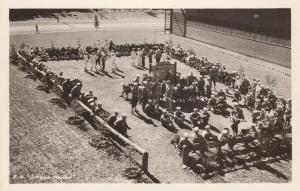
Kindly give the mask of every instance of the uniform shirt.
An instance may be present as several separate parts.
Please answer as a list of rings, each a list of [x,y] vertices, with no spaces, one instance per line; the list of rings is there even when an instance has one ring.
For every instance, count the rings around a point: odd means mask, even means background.
[[[109,117],[107,121],[107,123],[111,126],[113,126],[115,122],[117,119],[116,115],[114,114],[113,114],[110,116]]]
[[[197,112],[193,112],[190,116],[191,121],[195,121],[200,119],[200,114]]]
[[[244,119],[244,115],[242,109],[238,108],[236,108],[231,111],[231,115],[236,119]]]
[[[174,114],[175,117],[180,118],[184,118],[184,114],[180,111],[175,111]]]

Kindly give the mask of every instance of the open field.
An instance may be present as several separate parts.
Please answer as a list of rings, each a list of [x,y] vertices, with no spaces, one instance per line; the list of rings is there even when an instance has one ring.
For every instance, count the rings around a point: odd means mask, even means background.
[[[83,71],[83,61],[56,61],[47,63],[51,68],[55,72],[63,71],[66,77],[82,79],[83,85],[83,92],[91,88],[99,100],[103,102],[103,107],[109,111],[117,110],[128,114],[128,124],[132,129],[129,133],[130,139],[145,149],[149,152],[149,172],[162,182],[184,183],[189,182],[193,183],[200,182],[205,182],[197,175],[181,168],[181,160],[170,141],[175,134],[163,128],[157,120],[148,118],[144,113],[140,112],[141,115],[134,115],[130,113],[130,104],[118,96],[121,94],[121,82],[131,82],[138,74],[149,73],[145,70],[140,70],[131,67],[129,58],[124,57],[117,59],[117,63],[122,71],[117,74],[110,74],[111,68],[110,59],[107,63],[107,68],[108,74],[90,75]],[[48,139],[59,139],[63,142],[70,144],[76,144],[76,138],[85,139],[79,135],[66,139],[74,130],[62,122],[72,114],[68,114],[65,110],[56,109],[51,112],[45,112],[41,113],[34,109],[38,105],[29,104],[34,100],[47,102],[51,96],[34,89],[37,83],[30,80],[22,80],[26,74],[20,74],[18,70],[12,68],[10,74],[10,89],[11,95],[29,94],[29,96],[25,96],[14,98],[20,102],[24,99],[24,103],[18,106],[13,106],[11,100],[11,119],[10,132],[22,132],[22,129],[33,128],[40,130],[42,135],[47,136]],[[134,42],[159,42],[170,39],[170,37],[162,35],[161,30],[153,29],[149,29],[129,30],[124,28],[123,30],[102,30],[99,32],[75,32],[49,33],[41,34],[36,36],[32,34],[10,35],[10,44],[20,45],[24,41],[31,44],[41,46],[49,46],[53,40],[59,45],[74,45],[79,38],[82,44],[95,42],[97,40],[113,39],[115,43]],[[279,80],[274,92],[290,97],[290,78],[281,73],[261,65],[251,64],[252,61],[261,62],[251,58],[245,61],[244,56],[235,57],[216,48],[209,48],[196,42],[171,36],[175,44],[179,43],[184,48],[193,48],[200,55],[206,56],[209,59],[218,61],[224,64],[230,70],[238,70],[242,64],[247,76],[259,78],[264,82],[264,77],[267,73]],[[283,182],[291,181],[291,161],[281,161],[280,163],[276,163],[269,165],[264,169],[251,168],[247,170],[241,170],[221,176],[214,177],[206,182]],[[94,171],[101,169],[106,169],[110,166],[114,166],[111,173],[117,173],[121,169],[123,164],[108,160],[107,164],[99,164],[87,165],[91,163],[80,164],[77,160],[79,168],[77,172],[91,172],[86,176],[91,177],[96,176]],[[69,152],[82,149],[86,152],[85,159],[90,161],[95,160],[95,150],[87,144],[87,140],[85,146],[83,143],[70,147],[69,151],[64,150],[59,152],[62,159],[66,160]],[[43,113],[45,122],[41,124],[34,125],[24,117],[22,122],[18,118],[21,112],[17,109],[13,110],[14,107],[19,108],[23,108],[23,113],[30,115],[26,111],[39,112],[33,114],[33,117],[38,117]],[[227,126],[229,119],[219,115],[212,115],[210,122],[213,126],[220,130]],[[196,75],[196,70],[178,62],[178,70],[184,76],[192,72]],[[95,182],[122,182],[122,179],[118,176],[113,180],[106,178],[101,179],[100,174]],[[45,148],[44,153],[50,144],[60,149],[57,143],[51,142],[44,142],[39,138],[45,147],[34,147],[35,149]],[[11,174],[19,169],[23,171],[24,167],[16,162],[12,167]],[[70,165],[68,165],[60,172],[76,170]],[[59,126],[59,133],[51,133],[52,128]],[[29,155],[17,155],[23,160],[30,159]],[[12,142],[11,150],[19,148],[17,143]],[[24,146],[32,144],[36,138],[32,137]],[[52,104],[41,104],[45,110]],[[48,166],[49,169],[54,169],[55,161],[49,164],[54,166]],[[245,110],[248,121],[250,121],[250,113]],[[27,168],[31,167],[33,163],[26,163]],[[39,95],[30,95],[29,89],[34,93]],[[76,179],[77,182],[82,182],[83,179]],[[30,130],[38,135],[35,129]],[[42,128],[44,124],[49,129]],[[99,168],[92,165],[99,165]],[[219,83],[217,87],[222,87]],[[80,177],[85,177],[82,173]]]

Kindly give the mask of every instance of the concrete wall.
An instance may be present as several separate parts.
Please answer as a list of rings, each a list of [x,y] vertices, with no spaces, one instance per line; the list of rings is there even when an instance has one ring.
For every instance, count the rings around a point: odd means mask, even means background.
[[[193,39],[213,45],[247,55],[251,56],[271,62],[288,67],[291,67],[291,49],[284,47],[265,43],[234,36],[222,33],[212,31],[205,29],[200,28],[187,25],[186,33],[186,37]]]
[[[183,36],[206,43],[233,51],[250,56],[288,67],[291,67],[291,46],[289,38],[286,39],[278,38],[265,34],[261,34],[257,32],[253,31],[252,32],[248,31],[239,30],[231,28],[233,26],[219,26],[217,25],[207,26],[211,24],[207,24],[197,21],[193,20],[189,20],[189,14],[191,14],[191,10],[188,10],[185,16],[183,11],[179,9],[174,9],[172,12],[171,27],[172,25],[171,33],[181,36]],[[206,14],[203,10],[195,10],[195,18],[199,16],[200,17],[199,13]],[[277,15],[275,14],[262,14],[266,11],[264,9],[260,14],[268,17],[264,18],[270,20],[270,15]],[[284,27],[288,32],[290,27]],[[229,20],[235,21],[237,19],[230,18]],[[246,17],[248,12],[243,11]],[[221,11],[217,11],[218,15],[220,15],[219,12]],[[211,13],[211,10],[207,11],[207,12]],[[287,26],[290,22],[286,22]],[[279,46],[283,44],[287,46]],[[247,22],[249,20],[248,16],[247,18]],[[287,18],[282,20],[288,20]]]

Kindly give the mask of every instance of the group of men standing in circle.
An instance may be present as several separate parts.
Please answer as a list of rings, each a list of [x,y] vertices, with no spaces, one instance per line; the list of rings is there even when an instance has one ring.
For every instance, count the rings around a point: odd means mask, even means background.
[[[111,39],[109,43],[106,39],[105,42],[101,44],[98,40],[98,45],[93,47],[89,45],[85,49],[83,57],[85,62],[84,67],[85,72],[88,72],[88,70],[97,72],[99,70],[103,72],[105,72],[106,62],[108,58],[111,58],[112,68],[112,73],[116,73],[114,72],[118,69],[116,61],[116,53],[113,48],[114,44],[112,40]]]
[[[131,52],[131,65],[134,67],[145,67],[145,61],[147,56],[150,64],[154,63],[153,62],[153,59],[154,57],[155,63],[163,62],[167,60],[168,59],[168,55],[166,51],[164,49],[163,53],[160,49],[155,50],[155,51],[151,49],[149,50],[148,51],[143,48],[133,48]]]

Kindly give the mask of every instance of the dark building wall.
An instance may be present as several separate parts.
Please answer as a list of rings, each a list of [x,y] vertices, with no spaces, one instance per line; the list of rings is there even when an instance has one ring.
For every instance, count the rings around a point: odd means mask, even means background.
[[[172,30],[173,33],[179,35],[184,36],[210,44],[238,52],[244,54],[262,59],[271,62],[290,67],[291,63],[291,36],[290,9],[216,9],[208,9],[202,10],[188,9],[183,12],[180,10],[173,10],[172,22],[173,26],[178,25],[177,19],[173,19],[175,14],[177,18],[186,18],[186,22],[180,20],[181,30]],[[186,33],[182,33],[181,31],[186,31]],[[187,23],[185,25],[181,23]]]
[[[186,23],[185,15],[181,12],[183,11],[176,9],[178,10],[173,10],[172,12],[171,23],[172,21],[171,26],[172,26],[171,30],[171,33],[181,36],[185,36],[185,21]]]

